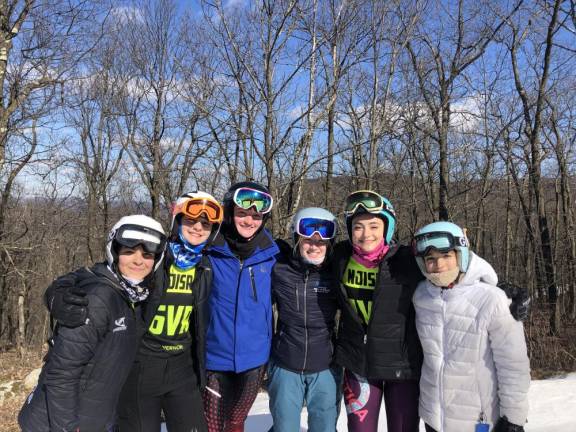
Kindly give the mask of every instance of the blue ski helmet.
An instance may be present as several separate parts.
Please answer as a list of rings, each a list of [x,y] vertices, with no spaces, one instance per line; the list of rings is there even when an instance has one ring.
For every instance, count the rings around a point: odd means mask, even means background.
[[[458,263],[461,272],[465,273],[469,266],[470,252],[468,239],[463,229],[451,222],[440,221],[429,224],[423,227],[415,233],[413,244],[413,248],[417,263],[422,272],[426,271],[424,262],[424,258],[430,249],[435,249],[441,252],[452,250],[456,250]]]

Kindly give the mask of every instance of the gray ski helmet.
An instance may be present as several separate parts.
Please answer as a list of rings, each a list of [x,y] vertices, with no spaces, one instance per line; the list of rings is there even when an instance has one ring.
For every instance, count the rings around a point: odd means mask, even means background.
[[[309,207],[298,210],[293,217],[291,227],[293,241],[296,245],[299,236],[310,237],[316,232],[325,240],[330,240],[330,244],[333,244],[335,240],[337,232],[337,219],[332,213],[325,209],[316,207]],[[322,221],[329,221],[329,226],[322,226]],[[329,229],[331,224],[334,229]]]
[[[186,212],[185,208],[188,201],[193,200],[201,200],[213,207],[208,210],[219,210],[221,214],[224,212],[223,208],[217,200],[209,193],[201,191],[192,191],[184,194],[177,199],[173,206],[172,218],[170,230],[170,241],[174,240],[178,238],[179,231],[182,217]],[[211,243],[217,235],[221,226],[221,222],[212,221],[210,217],[206,215],[212,224],[211,234],[207,241],[207,245]],[[222,214],[215,219],[222,221]]]
[[[109,233],[105,249],[106,259],[110,267],[114,269],[118,261],[118,251],[121,246],[134,247],[141,245],[147,253],[154,253],[155,257],[154,271],[158,268],[163,259],[166,237],[164,230],[161,224],[152,218],[145,215],[138,214],[123,217],[113,226]]]

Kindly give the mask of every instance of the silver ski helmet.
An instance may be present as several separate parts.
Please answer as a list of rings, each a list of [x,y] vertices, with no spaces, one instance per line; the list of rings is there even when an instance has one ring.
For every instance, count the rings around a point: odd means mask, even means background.
[[[337,233],[337,218],[330,212],[322,208],[314,207],[299,209],[293,217],[291,227],[294,244],[296,244],[299,236],[309,238],[313,236],[316,232],[324,240],[330,240],[330,243],[333,244]]]

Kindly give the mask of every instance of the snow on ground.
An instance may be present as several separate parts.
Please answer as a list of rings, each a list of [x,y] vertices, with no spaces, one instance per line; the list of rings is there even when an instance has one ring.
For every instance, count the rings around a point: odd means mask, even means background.
[[[565,376],[544,380],[532,381],[529,395],[530,409],[528,419],[528,423],[525,428],[526,432],[576,432],[576,372]],[[266,432],[272,424],[272,419],[269,413],[267,395],[261,392],[251,410],[245,426],[245,432]],[[338,423],[338,431],[342,432],[347,431],[345,411],[343,405]],[[380,415],[380,421],[379,432],[386,432],[385,417],[385,412],[383,408]],[[305,409],[301,421],[301,431],[306,431],[307,417]],[[424,431],[423,423],[419,431]]]

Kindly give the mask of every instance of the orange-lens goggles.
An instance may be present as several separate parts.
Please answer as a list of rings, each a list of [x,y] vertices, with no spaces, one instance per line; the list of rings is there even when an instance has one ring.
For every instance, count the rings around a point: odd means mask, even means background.
[[[195,219],[199,217],[203,214],[207,217],[208,221],[212,223],[222,223],[223,217],[223,209],[218,202],[205,198],[191,198],[179,205],[174,210],[175,214],[182,213],[187,217]]]

